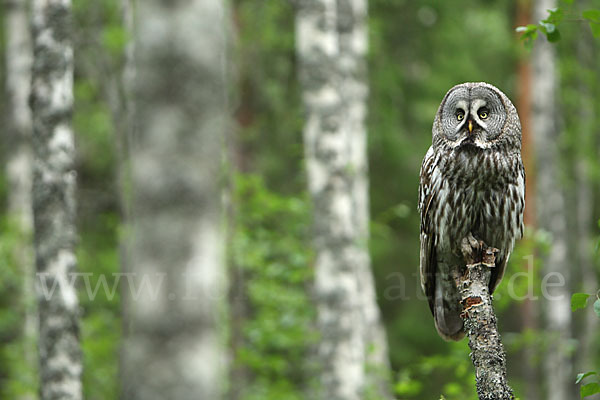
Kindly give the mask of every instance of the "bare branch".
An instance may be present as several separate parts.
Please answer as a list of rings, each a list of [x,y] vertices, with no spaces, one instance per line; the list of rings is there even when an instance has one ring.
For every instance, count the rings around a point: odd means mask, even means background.
[[[506,372],[506,357],[497,327],[497,321],[492,305],[492,299],[488,288],[491,272],[490,268],[495,268],[495,255],[499,250],[486,246],[482,241],[478,241],[471,235],[463,239],[462,250],[466,266],[465,274],[459,278],[457,283],[461,295],[463,310],[464,329],[469,339],[470,355],[476,371],[476,383],[479,400],[514,400],[514,394],[507,381]]]

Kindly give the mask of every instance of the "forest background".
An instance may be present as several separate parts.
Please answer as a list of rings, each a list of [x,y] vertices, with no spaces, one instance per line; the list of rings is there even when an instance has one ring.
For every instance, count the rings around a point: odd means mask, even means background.
[[[580,12],[598,6],[592,0],[561,1],[566,16],[560,24],[560,40],[550,46],[543,35],[525,44],[514,28],[537,22],[540,8],[545,18],[544,1],[512,0],[369,0],[368,13],[368,135],[370,231],[369,248],[379,307],[387,336],[391,371],[390,390],[399,399],[475,399],[474,379],[467,342],[447,343],[439,338],[418,281],[419,223],[417,192],[421,161],[430,144],[432,119],[445,92],[456,83],[484,80],[502,89],[517,106],[524,128],[524,155],[528,181],[526,238],[517,244],[505,278],[494,297],[501,333],[508,357],[509,381],[521,399],[546,399],[557,376],[569,375],[563,386],[565,400],[579,397],[576,374],[592,370],[600,364],[598,320],[590,307],[572,313],[557,326],[552,320],[555,304],[548,300],[547,262],[556,247],[567,249],[557,269],[567,278],[559,308],[576,292],[597,293],[600,263],[598,253],[600,205],[600,40]],[[235,0],[230,3],[232,48],[228,76],[232,127],[227,138],[224,186],[227,208],[228,323],[222,329],[229,357],[228,397],[234,399],[302,399],[318,379],[318,369],[310,355],[319,338],[312,326],[317,312],[311,298],[313,252],[311,238],[311,203],[307,188],[303,140],[304,116],[296,39],[294,2]],[[120,243],[124,234],[120,172],[124,130],[113,99],[122,95],[119,88],[131,36],[125,24],[120,0],[73,0],[75,66],[73,124],[76,139],[78,271],[90,274],[90,287],[96,287],[100,275],[110,276],[121,271]],[[28,279],[15,249],[26,240],[11,210],[10,171],[0,181],[3,210],[0,255],[0,399],[35,398],[38,388],[35,357],[34,301],[22,293]],[[125,377],[119,367],[124,321],[120,291],[90,296],[80,281],[81,339],[83,354],[83,390],[87,400],[117,399]],[[536,212],[538,203],[549,201],[561,192],[563,227],[557,234]],[[535,79],[549,67],[554,72],[553,113],[540,106]],[[539,145],[534,136],[536,123],[550,116],[557,133]],[[13,136],[2,134],[3,164],[7,164],[15,148]],[[4,23],[1,75],[6,78],[10,60],[5,39],[9,24]],[[0,98],[4,126],[11,126],[10,95]],[[547,169],[556,171],[551,186],[535,185]],[[552,368],[548,355],[558,353],[562,372]],[[14,1],[7,1],[2,9],[3,21],[12,9]],[[535,48],[548,45],[546,54]]]

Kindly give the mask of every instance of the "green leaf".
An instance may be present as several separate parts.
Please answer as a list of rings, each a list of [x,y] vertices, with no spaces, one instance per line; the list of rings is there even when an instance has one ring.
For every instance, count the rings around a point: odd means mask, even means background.
[[[597,38],[599,38],[600,36],[600,23],[590,22],[590,27],[592,31],[593,36]]]
[[[560,8],[556,8],[554,9],[550,9],[548,10],[549,14],[549,16],[545,19],[540,22],[555,24],[556,25],[560,23],[563,20],[564,16],[564,11]]]
[[[583,18],[588,20],[591,22],[600,23],[600,10],[595,9],[591,9],[582,12],[582,16]]]
[[[564,2],[568,4],[572,4],[573,2],[573,0],[563,0]]]
[[[548,41],[552,42],[556,42],[560,40],[560,34],[555,24],[547,22],[541,21],[540,22],[540,27],[544,34],[546,34]]]
[[[536,32],[538,30],[538,26],[534,24],[528,24],[527,27],[527,31],[530,32]]]
[[[521,32],[526,33],[530,33],[536,31],[538,28],[538,26],[534,24],[530,24],[526,26],[520,26],[515,29],[515,31],[521,33]]]
[[[582,398],[585,397],[600,393],[600,384],[596,383],[588,383],[590,384],[583,385],[580,390],[580,394]]]
[[[559,30],[555,28],[552,32],[548,32],[546,35],[549,42],[557,42],[560,40],[561,36]]]
[[[540,23],[540,24],[543,28],[546,34],[550,34],[556,31],[556,27],[553,23],[541,22]]]
[[[596,314],[600,317],[600,299],[597,299],[594,303],[593,307]]]
[[[516,32],[523,33],[519,39],[523,42],[526,48],[531,49],[538,35],[538,31],[539,27],[533,24],[530,24],[526,26],[520,26],[516,28]]]
[[[583,373],[579,373],[577,376],[576,382],[574,383],[578,384],[585,378],[589,376],[594,375],[597,373],[593,371],[589,371],[591,372]]]
[[[576,293],[572,295],[571,301],[571,305],[572,311],[576,311],[576,310],[581,308],[585,308],[586,304],[587,304],[587,300],[591,295],[584,293]]]
[[[112,53],[116,56],[120,55],[123,51],[128,41],[128,35],[126,30],[119,26],[109,26],[104,29],[102,37],[103,43],[106,48]]]

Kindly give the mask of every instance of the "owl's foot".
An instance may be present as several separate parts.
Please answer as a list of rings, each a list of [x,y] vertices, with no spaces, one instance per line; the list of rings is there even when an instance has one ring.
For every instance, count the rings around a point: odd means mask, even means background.
[[[468,266],[469,265],[478,264],[478,259],[480,259],[480,255],[481,249],[483,245],[483,241],[476,240],[470,231],[469,234],[462,240],[461,247],[461,252]]]
[[[477,240],[470,231],[469,234],[462,240],[461,247],[461,251],[468,267],[470,267],[481,263],[489,267],[495,267],[495,258],[496,254],[499,250],[495,248],[487,246],[482,240]]]

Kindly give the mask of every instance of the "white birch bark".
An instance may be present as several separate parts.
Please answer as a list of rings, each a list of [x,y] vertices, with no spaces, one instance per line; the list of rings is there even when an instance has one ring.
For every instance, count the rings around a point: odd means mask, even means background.
[[[19,225],[25,233],[31,232],[33,224],[31,206],[31,152],[29,142],[31,138],[31,112],[28,104],[31,82],[32,48],[28,14],[25,0],[12,0],[5,2],[4,15],[6,43],[5,59],[6,71],[6,85],[8,105],[7,113],[10,126],[9,139],[11,150],[8,155],[7,166],[7,174],[9,182],[9,189],[8,206],[9,212],[17,217]]]
[[[135,108],[133,137],[131,144],[132,197],[130,234],[127,267],[138,289],[145,281],[150,285],[137,293],[129,289],[124,300],[126,322],[122,364],[123,400],[176,400],[220,399],[225,388],[225,343],[223,309],[226,293],[220,185],[222,145],[228,122],[225,78],[228,16],[224,2],[212,0],[178,1],[144,0],[136,3],[135,64],[136,83],[132,92]]]
[[[365,331],[366,360],[368,369],[367,374],[367,384],[375,387],[382,397],[391,397],[385,385],[390,371],[386,333],[381,321],[380,311],[376,300],[375,285],[371,268],[371,261],[368,247],[370,223],[366,120],[368,91],[367,73],[368,32],[367,28],[368,10],[367,0],[338,0],[338,28],[340,51],[339,65],[344,80],[340,88],[346,104],[347,114],[346,123],[350,138],[350,158],[354,176],[353,188],[352,192],[358,243],[361,247],[358,274],[359,287]]]
[[[555,47],[544,38],[540,38],[536,43],[533,52],[533,77],[532,81],[533,109],[532,122],[536,151],[538,215],[539,226],[551,234],[552,240],[550,252],[545,259],[543,272],[550,282],[557,283],[562,279],[564,284],[549,288],[545,297],[546,303],[544,309],[546,329],[550,342],[544,363],[547,395],[547,400],[565,400],[573,397],[571,392],[573,372],[571,359],[567,352],[567,345],[570,337],[571,317],[569,280],[568,239],[564,191],[560,183],[560,159],[558,150],[559,132],[556,113],[557,79]],[[548,9],[556,8],[556,0],[535,0],[532,20],[537,21],[545,18]]]
[[[32,240],[33,226],[32,201],[32,158],[30,141],[32,128],[31,113],[28,103],[31,85],[31,71],[33,50],[29,25],[28,9],[26,0],[11,0],[5,2],[4,15],[6,48],[5,52],[7,104],[8,141],[12,150],[7,154],[6,173],[8,184],[8,214],[16,220],[20,241],[15,250],[15,256],[23,276],[22,300],[24,305],[23,337],[25,345],[23,355],[29,371],[34,374],[37,370],[37,355],[35,349],[37,333],[37,319],[34,288],[34,253]],[[36,399],[35,388],[21,396],[20,399]]]
[[[321,367],[322,399],[361,399],[370,384],[375,383],[367,375],[365,367],[374,363],[378,374],[387,375],[387,345],[377,306],[368,250],[368,192],[365,117],[367,93],[365,56],[367,49],[366,21],[367,5],[365,0],[303,0],[298,2],[296,25],[297,51],[301,66],[300,75],[306,112],[304,139],[309,189],[314,205],[314,245],[316,250],[315,273],[315,290],[318,318],[317,322],[321,335],[318,351]],[[385,394],[385,388],[376,388]]]
[[[34,0],[32,4],[32,19],[34,51],[31,104],[33,119],[33,206],[36,261],[38,276],[36,280],[39,312],[39,344],[40,356],[41,400],[77,400],[82,398],[81,376],[82,370],[78,323],[79,305],[76,290],[69,280],[76,267],[75,244],[76,239],[75,216],[75,184],[76,174],[73,166],[75,151],[71,119],[73,104],[73,51],[71,43],[72,16],[70,0]],[[55,283],[58,288],[49,297],[43,288],[52,288]]]

